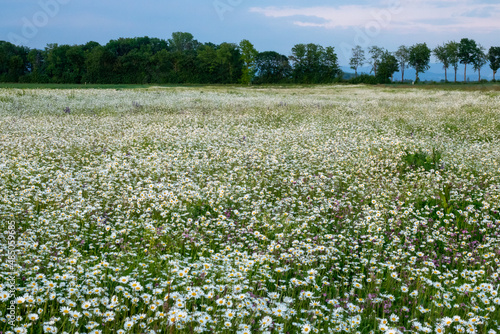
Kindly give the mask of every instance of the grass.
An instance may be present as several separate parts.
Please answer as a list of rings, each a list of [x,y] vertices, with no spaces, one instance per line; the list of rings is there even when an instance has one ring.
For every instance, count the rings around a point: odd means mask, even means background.
[[[313,89],[319,85],[307,84],[269,84],[248,86],[246,85],[212,85],[190,84],[64,84],[42,83],[0,83],[0,88],[25,89],[115,89],[119,90],[126,89],[136,89],[155,88],[159,87],[166,88],[187,88],[192,87],[197,88],[210,87],[233,88],[273,89],[290,91],[290,89]],[[406,83],[393,82],[395,83],[376,85],[379,87],[386,87],[388,91],[396,92],[400,89],[421,89],[451,91],[474,91],[491,92],[492,96],[497,96],[495,92],[500,91],[500,84],[497,82],[466,82],[468,83],[459,82],[455,83],[451,82],[444,83],[424,82],[414,85]],[[330,85],[333,86],[343,86],[347,84],[345,83]],[[235,94],[239,94],[236,90],[231,92]]]

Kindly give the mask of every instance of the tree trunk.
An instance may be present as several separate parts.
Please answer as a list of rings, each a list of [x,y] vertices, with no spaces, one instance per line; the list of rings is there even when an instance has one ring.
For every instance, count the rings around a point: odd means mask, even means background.
[[[417,70],[416,73],[416,78],[415,82],[418,82],[419,80],[419,74]]]
[[[482,81],[481,80],[481,70],[479,67],[478,71],[479,79],[478,77],[478,82]]]
[[[464,70],[464,84],[466,81],[466,77],[467,63],[463,64],[465,65]]]
[[[454,71],[455,71],[455,75],[454,82],[457,83],[457,69],[455,66]]]
[[[495,81],[495,75],[497,71],[493,71],[493,81]]]
[[[404,65],[402,68],[402,81],[400,82],[404,83]]]
[[[355,78],[357,78],[357,66],[355,69]]]
[[[448,82],[447,77],[447,68],[445,68],[445,82]]]

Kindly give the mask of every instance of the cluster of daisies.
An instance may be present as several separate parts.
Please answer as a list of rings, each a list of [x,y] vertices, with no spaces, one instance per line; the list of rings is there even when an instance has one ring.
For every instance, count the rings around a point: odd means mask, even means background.
[[[0,290],[0,332],[7,333],[482,333],[500,333],[500,107],[500,94],[481,92],[435,91],[414,89],[393,91],[376,87],[327,86],[310,88],[233,88],[220,87],[123,90],[36,90],[0,89]],[[15,231],[15,262],[10,266],[12,250],[8,243],[11,229]]]

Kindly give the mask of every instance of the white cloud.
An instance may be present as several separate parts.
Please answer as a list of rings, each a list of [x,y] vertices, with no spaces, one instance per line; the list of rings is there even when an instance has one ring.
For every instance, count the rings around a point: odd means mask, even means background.
[[[374,5],[354,5],[301,7],[254,7],[250,9],[251,12],[258,13],[270,18],[291,18],[294,25],[305,27],[319,27],[328,29],[341,28],[364,27],[376,24],[382,30],[404,32],[441,32],[445,31],[454,32],[462,31],[471,32],[492,32],[500,29],[500,4],[482,4],[477,1],[465,0],[380,0]]]

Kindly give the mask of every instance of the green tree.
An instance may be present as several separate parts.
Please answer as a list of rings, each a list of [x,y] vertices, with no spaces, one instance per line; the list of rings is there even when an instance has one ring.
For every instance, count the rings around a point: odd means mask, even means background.
[[[395,53],[395,56],[398,61],[402,76],[401,82],[404,82],[404,74],[405,68],[408,68],[408,64],[410,55],[410,50],[407,46],[401,45]]]
[[[173,54],[166,49],[164,49],[159,51],[152,56],[152,82],[159,83],[172,83],[177,81],[173,76]]]
[[[492,69],[493,73],[493,80],[495,80],[495,77],[496,73],[500,67],[500,47],[492,47],[489,49],[488,56],[488,60],[490,64],[490,68]]]
[[[266,51],[258,54],[256,58],[256,83],[279,83],[287,80],[291,76],[292,69],[289,63],[288,57],[280,54],[274,51]]]
[[[117,76],[120,83],[132,84],[136,83],[144,84],[150,82],[151,78],[151,68],[150,64],[152,55],[148,47],[143,48],[134,48],[126,54],[118,58],[114,71]]]
[[[460,63],[464,64],[464,82],[466,82],[467,64],[473,64],[475,61],[478,54],[478,48],[479,48],[477,44],[474,40],[466,38],[462,38],[459,44],[458,56],[460,60]]]
[[[458,43],[454,41],[449,42],[445,44],[447,55],[448,53],[448,60],[451,66],[453,67],[454,71],[454,81],[456,84],[457,80],[457,73],[459,65],[460,59],[458,53],[459,55],[459,43]]]
[[[86,72],[83,79],[84,82],[104,84],[102,83],[115,83],[114,68],[116,61],[116,57],[113,53],[102,46],[97,46],[92,49],[87,55],[85,62]]]
[[[63,83],[63,75],[69,66],[66,53],[70,46],[68,45],[59,45],[56,43],[46,45],[44,52],[44,57],[46,65],[46,74],[50,77],[52,82],[59,83]]]
[[[419,43],[410,47],[409,61],[409,65],[416,70],[416,82],[420,81],[419,80],[419,74],[424,72],[430,68],[429,63],[430,62],[431,50],[427,47],[426,43]]]
[[[377,46],[373,46],[369,48],[370,59],[371,59],[370,63],[372,66],[372,70],[370,70],[374,73],[375,77],[377,76],[377,72],[379,64],[384,53],[384,49]]]
[[[338,77],[342,77],[342,72],[338,63],[338,57],[335,51],[334,47],[329,46],[325,48],[321,58],[321,66],[322,70],[320,82],[327,83],[333,82],[334,79]]]
[[[216,75],[216,70],[218,65],[217,56],[217,46],[211,43],[207,43],[199,48],[197,55],[197,59],[200,70],[201,79],[202,83],[209,83],[214,80],[214,76]]]
[[[190,33],[184,32],[174,32],[171,37],[168,41],[168,45],[173,52],[182,52],[190,50],[196,50],[199,45],[198,41],[194,40],[194,36]]]
[[[237,45],[232,43],[221,43],[216,52],[217,62],[220,66],[220,70],[222,74],[223,79],[223,83],[236,83],[241,76],[242,64],[240,51]]]
[[[24,75],[28,73],[29,69],[29,65],[27,57],[30,51],[27,47],[17,46],[9,42],[0,41],[0,81],[9,82],[18,82]]]
[[[399,71],[399,64],[397,58],[391,53],[386,50],[381,57],[376,78],[383,83],[391,81],[393,77],[394,73]]]
[[[29,72],[30,72],[29,77],[29,81],[32,82],[39,83],[48,82],[48,77],[44,75],[44,61],[42,51],[37,49],[32,49],[28,54],[27,58],[28,62]]]
[[[443,64],[443,68],[445,72],[445,79],[446,83],[448,81],[447,76],[447,71],[450,65],[450,57],[446,44],[438,46],[433,50],[433,52],[434,56]]]
[[[478,48],[476,50],[476,54],[474,58],[473,65],[474,70],[478,72],[478,81],[481,81],[481,68],[488,62],[488,58],[485,52],[485,48],[479,45],[478,44]]]
[[[358,74],[357,72],[358,68],[363,66],[363,65],[366,61],[365,54],[364,50],[359,45],[352,49],[352,55],[350,59],[350,68],[354,70],[355,70],[355,76],[356,78]]]
[[[239,46],[241,53],[241,59],[243,63],[242,75],[240,80],[242,84],[250,84],[255,74],[256,68],[255,60],[258,53],[251,42],[245,39],[240,42]]]
[[[305,77],[308,70],[308,63],[310,63],[307,58],[307,46],[304,44],[296,44],[292,49],[292,55],[289,57],[293,65],[293,69],[292,76],[295,82],[299,83],[305,81]]]
[[[293,69],[292,76],[294,81],[298,83],[323,83],[332,82],[341,72],[338,63],[338,58],[333,47],[329,47],[325,48],[320,45],[312,44],[298,44],[293,47],[290,59],[293,63]]]

